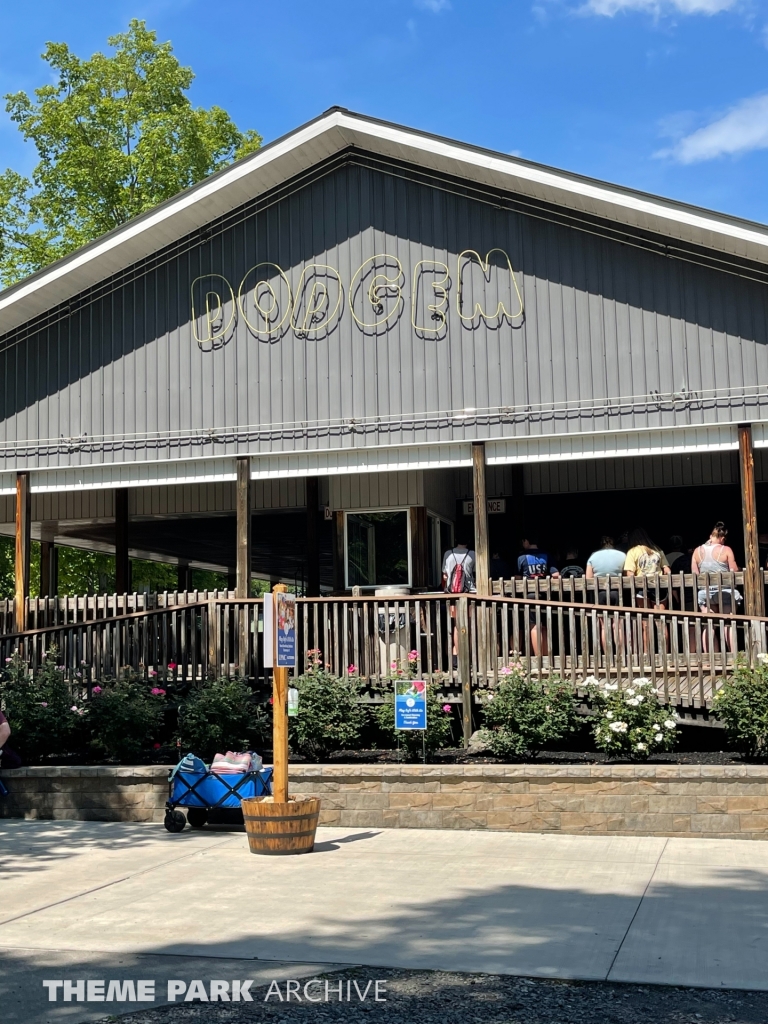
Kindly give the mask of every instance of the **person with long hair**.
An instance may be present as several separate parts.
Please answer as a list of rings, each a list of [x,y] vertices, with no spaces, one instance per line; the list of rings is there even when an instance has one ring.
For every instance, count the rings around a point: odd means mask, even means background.
[[[737,572],[739,568],[732,550],[726,543],[728,531],[723,522],[719,520],[713,527],[708,541],[700,545],[694,550],[691,562],[691,572],[696,576],[703,574],[720,574],[726,572]],[[713,614],[728,614],[734,611],[734,604],[741,600],[741,594],[733,587],[722,587],[716,584],[698,589],[698,604],[701,611]],[[729,626],[725,631],[726,646],[730,649],[734,649],[733,627]],[[705,627],[702,638],[704,651],[708,651],[709,631]],[[719,649],[719,638],[716,632],[714,638],[714,648]]]
[[[650,607],[656,610],[663,610],[667,608],[668,597],[660,592],[658,581],[659,574],[669,575],[671,571],[664,552],[650,537],[645,529],[637,527],[629,533],[629,546],[624,566],[624,575],[642,577],[644,583],[643,592],[635,597],[638,607]],[[643,647],[648,650],[648,622],[643,619]],[[664,635],[665,646],[667,639],[667,631],[665,626]]]

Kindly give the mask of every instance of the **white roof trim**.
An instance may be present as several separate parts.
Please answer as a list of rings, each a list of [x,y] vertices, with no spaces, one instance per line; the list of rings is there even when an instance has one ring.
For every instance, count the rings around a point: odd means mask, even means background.
[[[191,232],[350,145],[529,196],[737,256],[768,263],[768,227],[719,214],[443,139],[334,108],[321,117],[57,262],[0,294],[0,335],[8,331]]]

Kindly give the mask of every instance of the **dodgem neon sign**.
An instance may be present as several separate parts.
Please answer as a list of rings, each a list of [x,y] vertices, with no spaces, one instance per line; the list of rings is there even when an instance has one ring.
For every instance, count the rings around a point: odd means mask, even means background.
[[[387,329],[409,308],[412,329],[423,338],[439,338],[446,330],[451,288],[454,292],[456,311],[462,325],[520,323],[524,314],[523,297],[510,259],[505,251],[494,247],[484,255],[474,250],[464,250],[457,256],[454,280],[446,262],[424,259],[417,262],[409,279],[399,259],[385,252],[368,258],[354,271],[346,289],[338,270],[324,263],[305,264],[293,286],[287,272],[276,263],[267,261],[252,266],[236,287],[222,274],[214,273],[198,276],[191,285],[191,314],[193,334],[200,348],[208,350],[226,343],[240,318],[255,337],[274,341],[289,331],[307,339],[325,337],[347,314],[361,332],[374,333]],[[410,298],[404,294],[410,285]]]

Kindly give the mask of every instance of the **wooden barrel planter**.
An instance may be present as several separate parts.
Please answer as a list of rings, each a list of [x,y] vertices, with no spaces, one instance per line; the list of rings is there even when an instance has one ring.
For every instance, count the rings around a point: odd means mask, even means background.
[[[307,853],[313,850],[320,806],[319,799],[311,797],[289,797],[288,803],[275,803],[273,797],[243,799],[242,804],[243,815],[250,851],[255,854],[268,855],[285,855]]]

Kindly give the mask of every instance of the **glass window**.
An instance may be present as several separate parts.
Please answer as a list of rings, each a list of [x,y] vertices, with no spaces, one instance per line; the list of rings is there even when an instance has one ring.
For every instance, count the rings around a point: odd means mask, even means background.
[[[408,510],[346,513],[347,577],[347,587],[359,586],[364,587],[395,585],[410,585]]]

